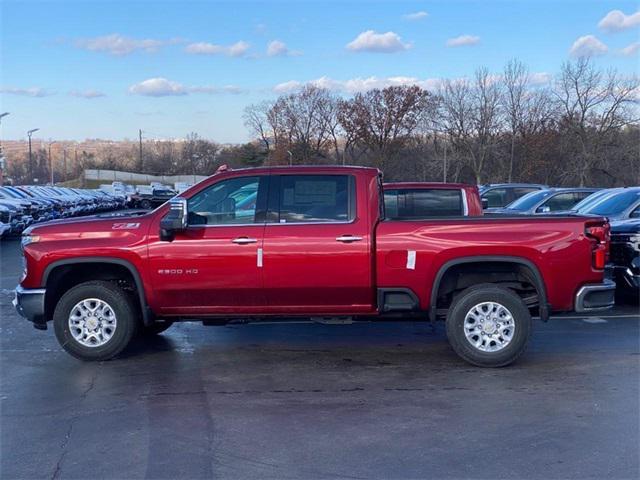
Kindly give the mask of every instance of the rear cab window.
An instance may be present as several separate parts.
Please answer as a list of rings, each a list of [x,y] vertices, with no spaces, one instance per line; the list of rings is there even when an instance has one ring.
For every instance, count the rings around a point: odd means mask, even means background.
[[[391,189],[384,192],[384,205],[386,218],[391,220],[406,219],[414,219],[440,217],[453,217],[466,215],[462,190],[456,189]]]

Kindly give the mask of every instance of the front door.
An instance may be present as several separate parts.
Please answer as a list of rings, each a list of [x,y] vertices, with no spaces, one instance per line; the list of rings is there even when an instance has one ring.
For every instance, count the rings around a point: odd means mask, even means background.
[[[313,175],[283,174],[272,176],[264,241],[264,277],[268,309],[273,313],[298,313],[337,314],[372,312],[374,305],[371,264],[371,233],[369,233],[365,193],[361,196],[362,202],[356,200],[356,177],[349,175]],[[357,186],[364,192],[367,187],[364,183]]]
[[[260,312],[266,301],[263,292],[263,280],[261,264],[261,253],[264,230],[264,208],[269,177],[265,175],[230,178],[211,185],[188,200],[188,227],[183,233],[178,233],[172,242],[153,241],[149,247],[150,272],[154,286],[156,296],[159,300],[161,314],[193,315]]]

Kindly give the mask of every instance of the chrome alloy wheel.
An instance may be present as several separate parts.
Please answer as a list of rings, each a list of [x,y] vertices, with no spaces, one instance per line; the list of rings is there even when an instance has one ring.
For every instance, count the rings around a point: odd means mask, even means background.
[[[466,338],[473,347],[481,351],[490,353],[497,352],[505,348],[510,343],[513,338],[515,330],[515,323],[512,314],[506,307],[499,303],[495,302],[482,302],[472,307],[465,316],[464,323],[464,330]]]
[[[115,332],[117,325],[117,321],[116,316],[111,306],[102,300],[95,298],[89,298],[80,301],[71,310],[68,321],[70,332],[75,340],[80,344],[86,347],[98,347],[104,345],[111,339]]]

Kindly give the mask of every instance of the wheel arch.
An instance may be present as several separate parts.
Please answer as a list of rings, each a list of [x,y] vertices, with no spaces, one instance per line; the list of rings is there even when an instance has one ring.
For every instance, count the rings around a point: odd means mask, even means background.
[[[448,271],[457,266],[474,263],[497,263],[514,264],[525,268],[531,275],[532,283],[538,293],[540,318],[544,321],[548,320],[551,308],[547,301],[547,297],[546,288],[543,277],[535,263],[526,258],[514,256],[488,255],[481,255],[479,256],[470,256],[457,258],[446,262],[440,267],[434,279],[431,290],[429,308],[429,316],[432,320],[436,318],[437,303],[439,289],[442,281]]]
[[[54,261],[45,268],[42,278],[42,286],[47,288],[49,277],[58,269],[64,267],[71,267],[79,265],[94,264],[106,264],[121,267],[127,270],[131,276],[135,284],[136,290],[144,325],[150,325],[153,321],[153,315],[148,306],[143,283],[140,274],[135,266],[130,261],[115,257],[108,257],[97,256],[93,257],[79,257]]]

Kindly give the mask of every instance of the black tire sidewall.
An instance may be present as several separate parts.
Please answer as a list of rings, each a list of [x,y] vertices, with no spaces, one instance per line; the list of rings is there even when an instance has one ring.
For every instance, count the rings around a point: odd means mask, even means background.
[[[60,344],[68,353],[82,360],[106,360],[112,358],[122,351],[129,344],[136,330],[135,310],[132,304],[130,296],[116,286],[107,281],[92,281],[75,286],[65,293],[58,302],[54,312],[53,323],[56,336]],[[98,347],[86,347],[77,342],[73,337],[70,331],[68,321],[71,310],[78,302],[88,298],[97,298],[106,302],[114,311],[117,322],[115,333],[106,344]]]
[[[527,307],[516,293],[506,288],[493,285],[480,285],[465,290],[455,299],[448,312],[446,323],[447,336],[451,345],[458,355],[468,362],[477,366],[490,367],[499,367],[509,365],[522,355],[527,346],[531,331],[532,322],[530,313]],[[508,346],[497,352],[483,352],[473,347],[466,337],[464,331],[464,322],[466,315],[472,307],[480,303],[491,301],[500,303],[512,313],[515,326],[515,334]]]

